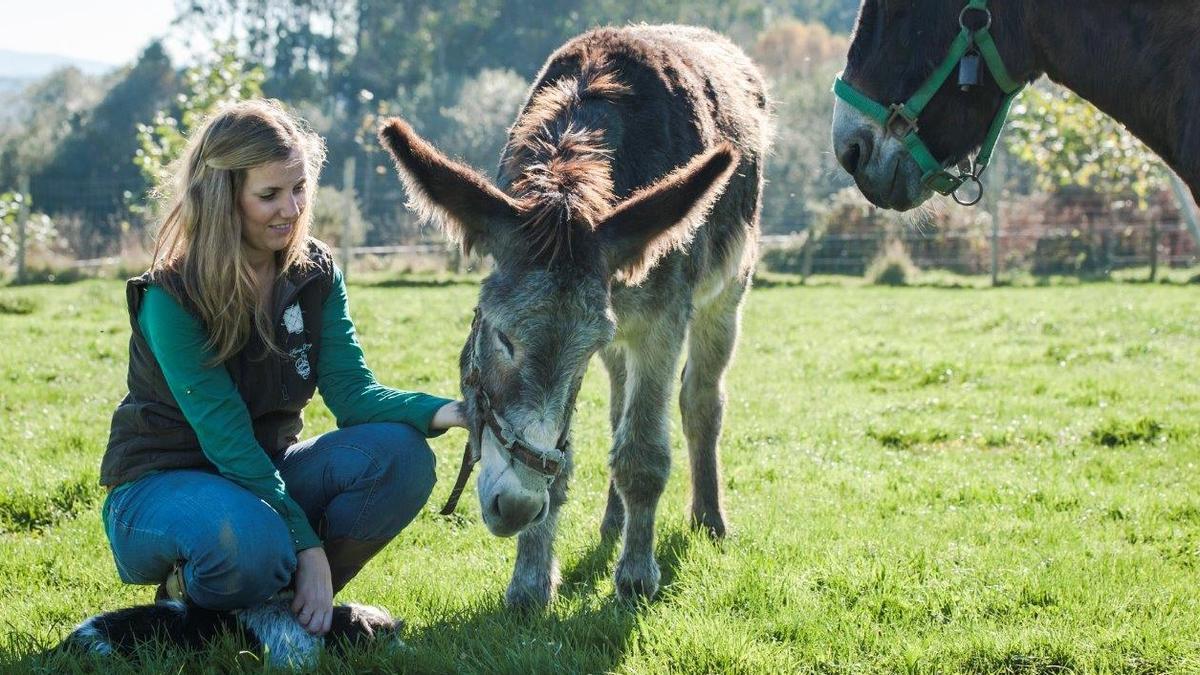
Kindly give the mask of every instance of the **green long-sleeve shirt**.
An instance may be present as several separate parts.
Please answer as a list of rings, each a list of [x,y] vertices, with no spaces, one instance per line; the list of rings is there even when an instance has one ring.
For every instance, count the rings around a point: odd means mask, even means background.
[[[254,436],[250,415],[227,370],[222,365],[208,366],[213,354],[205,345],[207,339],[200,322],[163,289],[152,285],[146,292],[137,321],[185,418],[195,431],[203,452],[223,476],[247,489],[271,506],[286,522],[298,551],[322,544],[302,510],[288,494],[280,474]],[[405,422],[431,438],[443,432],[429,429],[434,413],[451,400],[416,392],[399,391],[379,384],[367,366],[350,315],[342,271],[335,269],[332,289],[322,308],[322,342],[316,370],[318,390],[341,428],[369,422]]]

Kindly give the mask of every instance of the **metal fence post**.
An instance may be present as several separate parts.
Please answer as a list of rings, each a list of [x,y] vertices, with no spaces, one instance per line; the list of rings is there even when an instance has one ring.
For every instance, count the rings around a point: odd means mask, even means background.
[[[1187,224],[1195,245],[1200,248],[1200,215],[1192,198],[1190,191],[1180,178],[1172,171],[1170,175],[1172,188],[1182,215]]]

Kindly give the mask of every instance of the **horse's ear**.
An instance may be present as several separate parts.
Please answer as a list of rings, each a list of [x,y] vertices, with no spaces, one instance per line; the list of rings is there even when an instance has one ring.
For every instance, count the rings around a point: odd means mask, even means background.
[[[698,156],[650,186],[630,196],[605,217],[597,228],[610,270],[614,276],[631,285],[640,283],[659,258],[666,253],[686,245],[716,200],[723,191],[739,160],[739,153],[729,143],[722,143]]]
[[[486,240],[488,223],[494,218],[517,217],[519,209],[515,201],[494,186],[474,169],[448,158],[417,134],[408,123],[399,118],[389,118],[378,133],[381,143],[391,154],[400,177],[410,197],[409,204],[423,219],[435,222],[468,253],[476,242]]]

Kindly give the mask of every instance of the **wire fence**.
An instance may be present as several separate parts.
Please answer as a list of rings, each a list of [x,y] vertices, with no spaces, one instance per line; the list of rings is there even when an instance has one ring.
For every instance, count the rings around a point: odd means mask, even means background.
[[[786,273],[860,275],[896,241],[918,268],[944,270],[961,274],[1003,274],[1019,270],[1037,275],[1060,274],[1096,275],[1131,267],[1191,267],[1200,263],[1200,217],[1187,189],[1177,181],[1174,193],[1162,193],[1147,201],[1111,200],[1092,194],[1040,195],[1004,201],[982,216],[980,211],[951,211],[958,215],[929,224],[893,226],[897,221],[871,208],[854,211],[870,215],[825,223],[822,228],[762,236],[759,246],[767,269]],[[41,251],[24,251],[25,239],[17,236],[21,249],[5,261],[11,278],[32,256],[36,271],[63,270],[78,274],[98,274],[107,268],[134,268],[148,261],[145,216],[133,208],[95,222],[78,211],[52,215],[59,234],[56,244]],[[413,268],[461,270],[470,264],[432,228],[417,228],[415,222],[405,241],[364,246],[344,246],[336,228],[328,235],[345,269]],[[76,194],[92,199],[112,200],[111,185],[79,185]],[[57,192],[71,192],[71,185],[56,185]]]

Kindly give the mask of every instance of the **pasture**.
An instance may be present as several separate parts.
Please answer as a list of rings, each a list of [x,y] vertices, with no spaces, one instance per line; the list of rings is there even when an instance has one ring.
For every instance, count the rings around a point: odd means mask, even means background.
[[[673,416],[673,473],[659,511],[656,553],[665,575],[658,600],[636,608],[616,602],[611,577],[616,548],[598,539],[607,479],[607,377],[594,361],[580,396],[574,431],[578,465],[557,544],[563,577],[558,600],[544,615],[512,615],[501,604],[513,560],[513,541],[491,538],[480,521],[473,483],[455,517],[436,516],[457,469],[463,431],[437,438],[440,483],[424,513],[344,591],[344,599],[381,605],[405,620],[406,650],[389,655],[373,649],[322,662],[330,673],[372,669],[423,672],[1135,672],[1200,671],[1200,298],[1194,287],[1106,283],[1068,287],[961,290],[773,286],[757,287],[748,298],[739,350],[728,381],[729,402],[721,456],[731,537],[716,545],[686,529],[687,465],[676,410]],[[38,656],[91,613],[149,601],[154,589],[120,585],[100,526],[97,472],[112,410],[125,389],[128,328],[119,281],[0,289],[0,670],[262,671],[262,663],[228,643],[197,656],[150,650],[141,664]],[[370,364],[383,383],[444,394],[457,392],[457,354],[470,324],[475,284],[410,281],[350,286],[351,305]],[[328,430],[333,420],[317,400],[306,417],[309,434]]]

